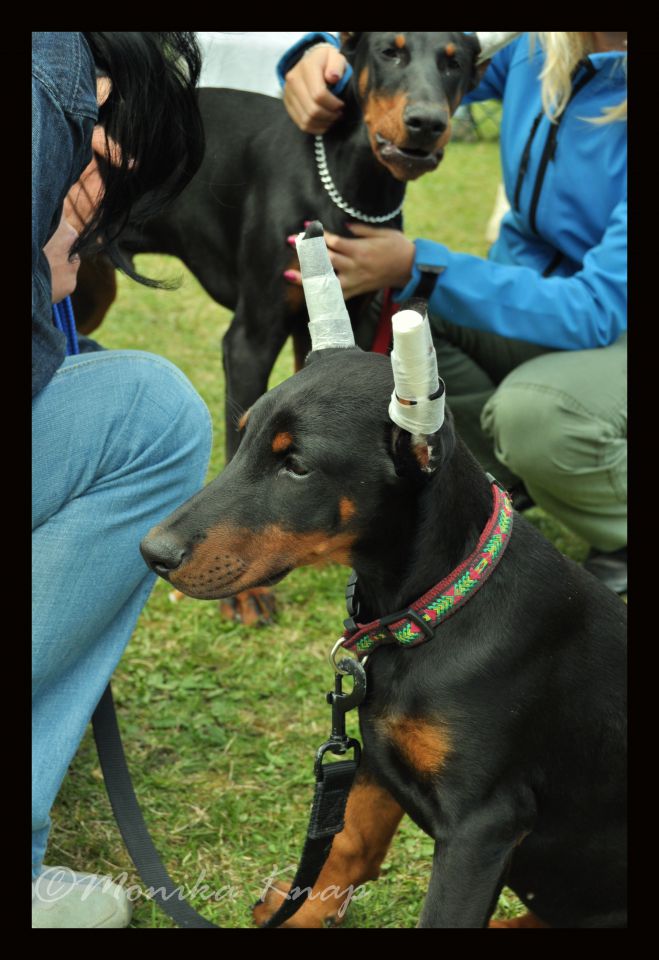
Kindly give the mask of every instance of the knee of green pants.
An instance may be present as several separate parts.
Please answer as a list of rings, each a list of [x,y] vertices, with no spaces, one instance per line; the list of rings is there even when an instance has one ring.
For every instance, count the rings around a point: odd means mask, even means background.
[[[626,437],[620,435],[617,427],[592,414],[567,392],[544,384],[505,381],[483,408],[482,427],[493,438],[496,455],[508,468],[522,478],[536,503],[550,512],[589,543],[601,549],[614,549],[626,543],[626,473],[627,451]]]

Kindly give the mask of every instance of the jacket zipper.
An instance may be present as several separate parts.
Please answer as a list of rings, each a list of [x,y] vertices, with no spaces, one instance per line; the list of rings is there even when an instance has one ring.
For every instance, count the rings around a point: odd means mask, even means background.
[[[513,206],[515,210],[519,212],[519,206],[521,189],[523,181],[527,171],[533,139],[543,115],[542,109],[535,118],[525,145],[520,164],[516,186],[514,194]]]
[[[597,72],[590,60],[586,58],[579,63],[576,69],[584,67],[586,72],[573,88],[565,108],[555,123],[551,124],[539,166],[530,206],[529,217],[529,224],[532,231],[537,234],[536,217],[538,204],[541,191],[549,162],[553,159],[556,151],[558,130],[569,104],[585,85]]]

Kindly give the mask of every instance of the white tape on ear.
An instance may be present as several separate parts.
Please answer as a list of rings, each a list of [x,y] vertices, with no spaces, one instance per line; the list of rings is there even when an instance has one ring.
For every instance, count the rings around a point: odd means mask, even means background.
[[[404,310],[394,315],[392,319],[394,346],[391,356],[395,387],[389,407],[389,415],[395,424],[415,435],[429,435],[438,431],[444,422],[445,390],[437,397],[430,399],[444,385],[438,375],[436,356],[427,316],[422,318],[415,310]]]
[[[480,64],[490,59],[500,50],[522,34],[519,32],[475,32],[481,47],[481,52],[478,57],[476,63]]]
[[[309,315],[309,327],[312,343],[312,350],[319,350],[332,347],[354,347],[355,343],[349,315],[346,308],[340,284],[332,267],[323,236],[304,239],[304,232],[296,237],[296,246],[299,259],[306,303]]]

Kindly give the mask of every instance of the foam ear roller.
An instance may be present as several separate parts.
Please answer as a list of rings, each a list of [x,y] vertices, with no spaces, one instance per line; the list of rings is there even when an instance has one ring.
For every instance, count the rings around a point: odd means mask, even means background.
[[[425,436],[435,433],[442,426],[444,419],[445,397],[444,385],[438,375],[436,356],[427,316],[422,316],[414,310],[402,310],[392,317],[394,345],[391,357],[395,385],[389,408],[389,414],[394,423],[416,436]]]
[[[309,327],[312,343],[312,350],[340,347],[348,348],[355,345],[354,336],[339,281],[332,267],[324,238],[323,225],[318,221],[314,221],[296,239],[296,247],[300,264],[304,292],[309,318]]]

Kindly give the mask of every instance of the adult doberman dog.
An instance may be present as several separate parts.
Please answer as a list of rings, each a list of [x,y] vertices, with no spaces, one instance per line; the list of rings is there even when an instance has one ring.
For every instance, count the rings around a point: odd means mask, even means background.
[[[428,32],[408,33],[343,33],[342,49],[354,71],[346,92],[344,116],[320,139],[304,134],[292,123],[281,101],[254,93],[208,88],[198,91],[207,142],[204,161],[196,176],[166,214],[124,234],[120,247],[127,257],[146,252],[171,254],[182,260],[212,298],[235,313],[222,343],[226,384],[226,453],[232,457],[240,440],[235,413],[248,408],[266,390],[272,366],[289,335],[294,336],[298,368],[310,347],[302,290],[288,283],[282,274],[298,262],[285,237],[301,230],[305,220],[321,219],[330,231],[346,235],[346,220],[380,218],[384,226],[401,227],[401,215],[388,216],[402,205],[406,182],[437,168],[450,135],[450,118],[464,94],[476,84],[481,62],[503,43],[502,35]],[[74,307],[82,332],[91,332],[113,299],[112,280],[99,262],[88,285],[82,267]],[[369,307],[372,296],[356,297],[348,303],[359,346],[370,347],[377,318]],[[330,180],[350,209],[342,209],[329,194]],[[326,166],[317,158],[323,150]],[[93,300],[104,299],[103,309]]]
[[[344,831],[338,834],[312,895],[287,925],[318,927],[340,921],[349,889],[375,877],[404,812],[435,840],[431,879],[419,925],[429,927],[486,927],[505,882],[530,910],[523,918],[489,925],[612,929],[626,925],[625,852],[625,755],[626,606],[617,596],[551,545],[524,517],[516,514],[455,433],[448,408],[442,427],[432,435],[416,435],[395,425],[387,414],[394,382],[389,358],[354,348],[313,350],[303,370],[259,399],[241,420],[242,444],[224,472],[144,538],[143,555],[153,569],[192,597],[218,598],[251,586],[276,582],[296,567],[332,559],[356,570],[360,624],[376,624],[363,634],[375,647],[366,665],[368,691],[360,710],[363,759],[347,805]],[[490,544],[499,551],[497,566],[482,587],[461,604],[462,594],[484,573]],[[261,924],[281,905],[281,894],[272,889],[254,914]]]

